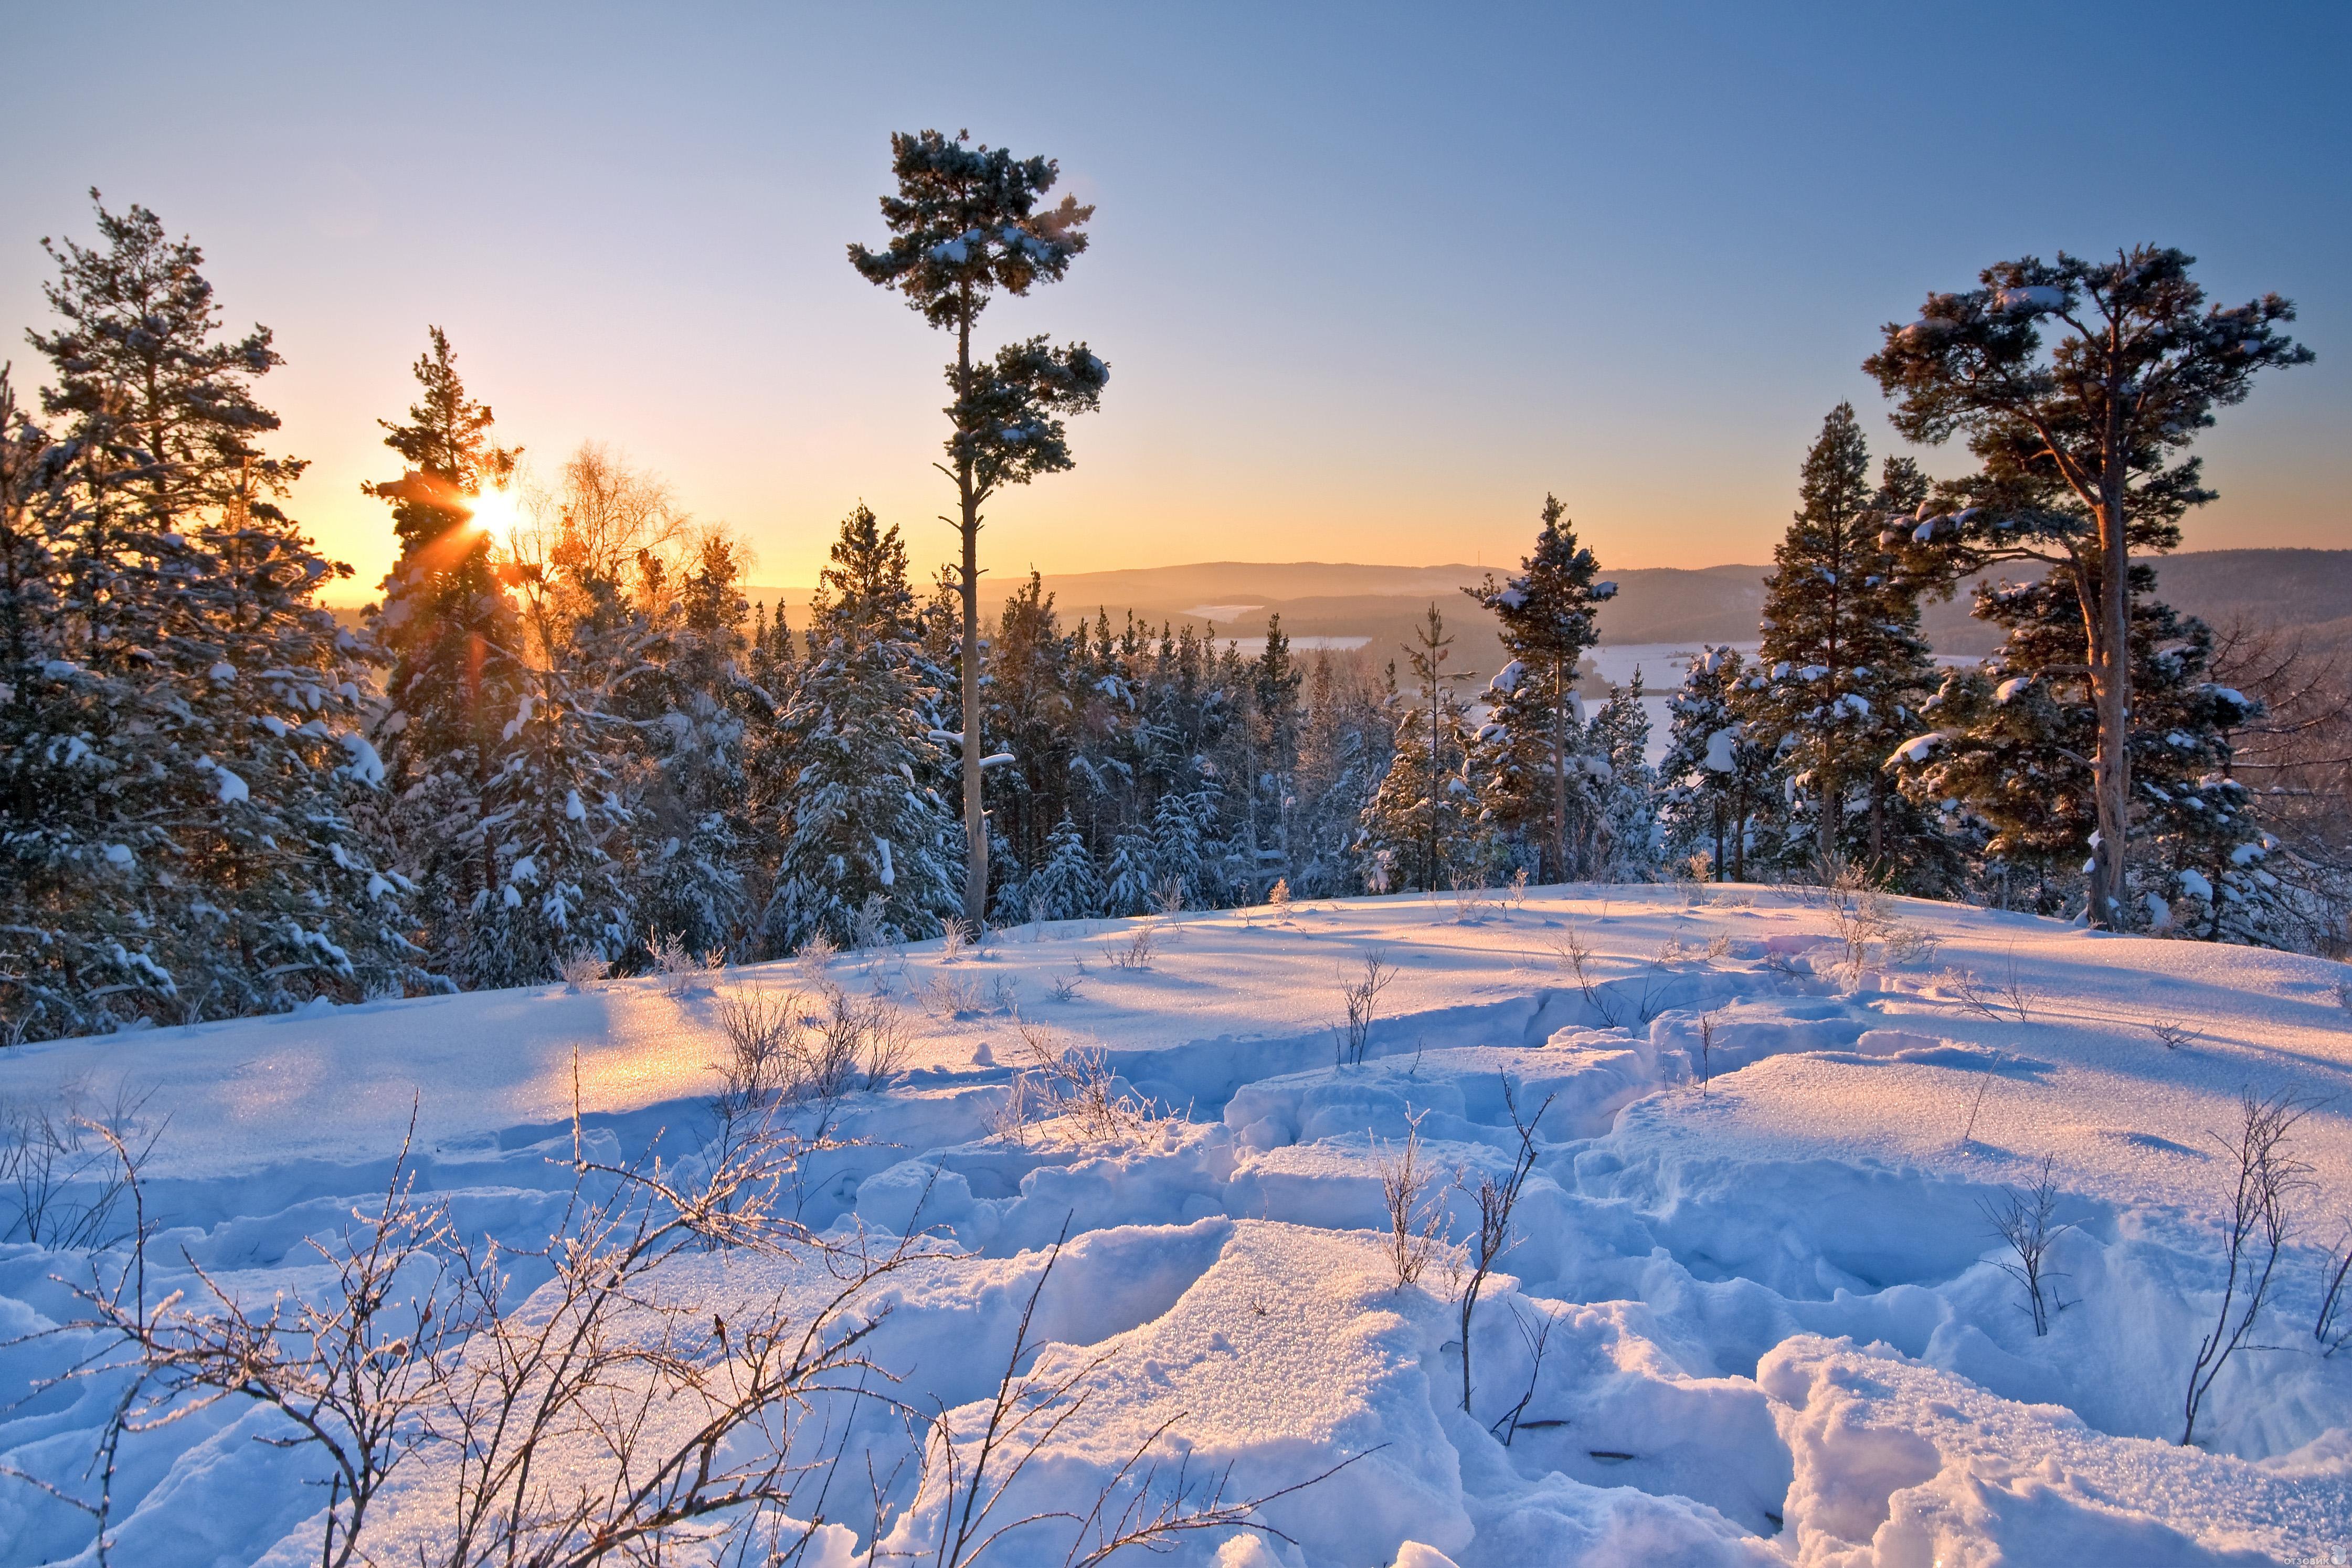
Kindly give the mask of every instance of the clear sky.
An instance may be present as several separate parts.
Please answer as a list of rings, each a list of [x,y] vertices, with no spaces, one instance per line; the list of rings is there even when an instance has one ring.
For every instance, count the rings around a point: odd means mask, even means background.
[[[2216,295],[2289,294],[2320,363],[2274,377],[2202,445],[2221,500],[2190,521],[2189,545],[2352,545],[2351,7],[2338,5],[1346,6],[218,5],[2,4],[0,324],[41,321],[42,235],[90,235],[86,187],[149,205],[204,246],[231,322],[267,321],[289,363],[264,384],[289,450],[315,460],[293,510],[371,585],[392,554],[384,510],[357,486],[398,471],[373,421],[404,409],[427,321],[448,328],[471,385],[544,472],[590,437],[669,477],[687,507],[749,536],[764,582],[810,582],[840,515],[861,498],[909,530],[919,563],[945,558],[940,366],[951,345],[845,265],[845,242],[878,239],[889,131],[933,126],[1060,159],[1066,187],[1099,205],[1093,246],[1065,283],[987,314],[985,341],[1039,331],[1087,340],[1114,367],[1104,412],[1076,427],[1078,468],[999,500],[982,550],[999,570],[1078,571],[1217,559],[1496,563],[1523,550],[1549,488],[1611,566],[1764,561],[1789,512],[1800,455],[1829,406],[1851,397],[1884,449],[1883,400],[1857,371],[1880,326],[1998,258],[2158,241],[2189,248]]]

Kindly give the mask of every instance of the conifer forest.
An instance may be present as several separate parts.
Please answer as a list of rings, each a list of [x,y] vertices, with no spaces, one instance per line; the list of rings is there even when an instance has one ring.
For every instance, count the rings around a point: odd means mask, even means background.
[[[754,602],[740,539],[680,514],[665,482],[593,441],[527,469],[494,419],[500,368],[422,325],[410,405],[383,410],[383,478],[369,486],[400,554],[363,616],[321,601],[351,569],[323,556],[285,506],[304,462],[278,447],[272,333],[225,325],[269,302],[216,298],[201,247],[142,205],[96,199],[89,232],[50,245],[49,308],[0,388],[0,1021],[9,1042],[279,1012],[309,1003],[498,987],[692,961],[729,964],[1037,923],[1370,894],[1615,882],[1857,884],[2185,940],[2340,953],[2347,908],[2344,674],[2250,627],[2210,627],[2158,600],[2149,566],[2207,499],[2194,440],[2270,376],[2309,361],[2284,299],[2209,300],[2192,257],[2167,247],[1992,262],[1975,281],[1934,277],[1917,320],[1884,326],[1865,366],[1906,440],[1968,455],[1973,472],[1933,482],[1909,457],[1871,452],[1854,406],[1828,409],[1810,449],[1789,453],[1791,516],[1774,554],[1756,651],[1706,646],[1668,671],[1670,733],[1654,738],[1640,680],[1595,694],[1586,657],[1606,638],[1614,586],[1558,500],[1529,496],[1524,559],[1431,605],[1411,646],[1295,651],[1281,625],[1146,624],[1111,605],[1058,604],[1035,574],[983,616],[984,517],[1082,460],[1087,414],[1116,396],[1117,344],[991,337],[985,307],[1085,267],[1093,208],[1058,193],[1055,162],[931,132],[895,137],[877,228],[844,239],[856,272],[925,318],[947,358],[939,521],[877,516],[850,496],[811,604]],[[2002,639],[1990,658],[1938,664],[1920,629],[1921,607],[1958,590]],[[1450,663],[1454,627],[1492,616],[1508,662],[1471,675]]]

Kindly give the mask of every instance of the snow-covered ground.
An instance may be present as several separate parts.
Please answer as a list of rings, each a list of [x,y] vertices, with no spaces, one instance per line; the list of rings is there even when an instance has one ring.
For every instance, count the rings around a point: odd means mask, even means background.
[[[824,976],[859,997],[887,989],[916,1034],[905,1072],[830,1108],[849,1144],[811,1163],[801,1215],[837,1238],[928,1226],[953,1249],[879,1280],[871,1355],[963,1439],[978,1431],[1055,1237],[1068,1235],[1038,1301],[1027,1373],[1084,1390],[995,1518],[1089,1508],[1144,1441],[1242,1500],[1288,1490],[1257,1516],[1280,1536],[1225,1528],[1178,1538],[1171,1562],[1236,1568],[1530,1563],[2110,1564],[2336,1562],[2352,1549],[2352,1351],[2324,1358],[2312,1336],[2326,1247],[2352,1215],[2352,1016],[2337,999],[2344,966],[2257,951],[2099,936],[2031,918],[1901,900],[1905,961],[1833,971],[1829,912],[1783,889],[1540,889],[1519,908],[1408,897],[1174,918],[1144,966],[1123,967],[1135,921],[998,932],[977,954],[843,954]],[[300,1247],[379,1194],[414,1117],[417,1175],[466,1231],[543,1245],[568,1186],[575,1091],[589,1147],[622,1156],[707,1137],[727,994],[811,990],[808,967],[781,963],[679,992],[655,979],[417,1000],[0,1052],[0,1099],[16,1107],[139,1105],[152,1299],[208,1275],[243,1300],[318,1288]],[[272,1415],[231,1402],[126,1441],[113,1474],[113,1561],[157,1567],[319,1562],[328,1468]],[[20,1242],[0,1247],[0,1563],[92,1563],[90,1518],[56,1494],[98,1495],[90,1456],[121,1379],[41,1383],[99,1346],[67,1331],[90,1259]],[[2192,1356],[2216,1314],[2241,1094],[2307,1104],[2291,1150],[2309,1169],[2274,1301],[2206,1400],[2197,1447],[2176,1447]],[[1461,1271],[1443,1256],[1404,1288],[1392,1273],[1381,1176],[1415,1122],[1457,1241],[1474,1234],[1477,1179],[1508,1171],[1512,1104],[1543,1111],[1510,1246],[1470,1320],[1471,1409],[1462,1406]],[[1174,1109],[1103,1140],[1066,1123],[1004,1123],[1024,1021],[1061,1047],[1104,1047],[1126,1090]],[[2063,1307],[2038,1338],[1984,1208],[2032,1184],[2047,1161],[2062,1196],[2049,1263]],[[663,1267],[654,1284],[697,1304],[822,1289],[806,1258],[691,1252]],[[377,1509],[379,1561],[412,1561],[440,1529],[450,1479],[429,1447],[395,1474]],[[1395,965],[1360,1065],[1334,1066],[1345,989],[1372,952]],[[951,1500],[884,1485],[889,1546],[934,1562]],[[1001,1537],[984,1562],[1062,1563],[1076,1526],[1045,1518]],[[824,1512],[861,1532],[874,1518],[863,1467]],[[863,1563],[864,1537],[812,1535],[805,1563]],[[856,1439],[887,1483],[890,1436],[878,1426]],[[1571,937],[1589,947],[1586,990],[1563,955]]]

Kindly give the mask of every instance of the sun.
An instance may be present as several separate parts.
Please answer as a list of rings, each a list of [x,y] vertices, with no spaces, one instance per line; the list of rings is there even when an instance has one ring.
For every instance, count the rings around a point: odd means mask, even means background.
[[[505,543],[510,540],[517,517],[516,499],[512,493],[502,489],[495,489],[469,498],[471,523],[488,532],[497,542]]]

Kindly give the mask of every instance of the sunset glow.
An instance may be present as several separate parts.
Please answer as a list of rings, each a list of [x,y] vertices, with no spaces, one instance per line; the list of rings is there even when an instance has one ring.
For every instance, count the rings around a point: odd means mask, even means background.
[[[505,544],[511,540],[518,515],[517,499],[512,490],[495,489],[470,498],[472,525],[486,531],[499,543]]]

